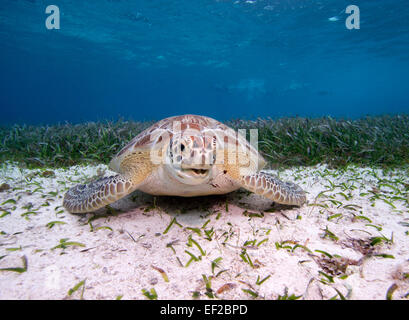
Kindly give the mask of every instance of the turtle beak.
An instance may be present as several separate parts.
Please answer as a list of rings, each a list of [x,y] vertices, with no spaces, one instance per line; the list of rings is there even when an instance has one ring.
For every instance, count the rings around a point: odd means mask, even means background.
[[[181,165],[181,169],[210,170],[212,167],[214,162],[213,155],[212,153],[205,154],[204,152],[202,153],[196,157],[192,157],[187,159],[183,159]]]
[[[203,177],[207,175],[209,171],[210,170],[202,169],[194,169],[190,168],[192,169],[181,169],[185,172],[188,172],[199,177]]]
[[[187,164],[182,162],[181,166],[181,170],[186,173],[190,174],[194,176],[198,176],[198,177],[202,176],[202,177],[207,175],[212,166],[209,164]]]
[[[210,164],[187,164],[183,162],[182,161],[181,168],[184,170],[203,170],[207,171],[211,169],[212,165]]]
[[[204,183],[210,179],[212,173],[211,168],[207,169],[201,168],[193,168],[190,166],[188,167],[184,166],[186,167],[181,167],[177,168],[173,167],[173,171],[172,175],[177,179],[183,183],[193,185],[201,184]]]

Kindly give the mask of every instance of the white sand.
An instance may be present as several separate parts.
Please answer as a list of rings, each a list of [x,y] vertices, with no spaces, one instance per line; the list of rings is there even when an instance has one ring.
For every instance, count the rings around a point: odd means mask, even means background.
[[[225,196],[184,199],[167,197],[157,198],[137,192],[112,205],[121,211],[116,215],[105,217],[106,209],[100,210],[99,218],[87,223],[94,214],[80,215],[69,214],[61,207],[63,194],[70,187],[99,173],[109,174],[104,165],[53,170],[55,177],[41,177],[41,170],[21,170],[11,164],[3,164],[0,170],[0,185],[7,182],[11,189],[0,192],[0,246],[0,268],[23,267],[23,256],[28,263],[26,272],[0,271],[0,299],[80,299],[114,299],[121,295],[123,299],[146,299],[141,290],[154,288],[159,299],[192,299],[195,291],[201,299],[208,299],[203,275],[210,279],[211,292],[222,299],[253,299],[250,291],[258,294],[258,299],[275,299],[285,294],[298,296],[302,299],[327,299],[344,297],[348,299],[385,299],[389,288],[395,288],[392,299],[409,299],[409,210],[407,195],[409,177],[407,169],[384,172],[367,168],[350,167],[344,172],[329,169],[325,166],[292,169],[280,173],[281,179],[296,182],[309,192],[308,197],[309,204],[299,208],[283,206],[271,206],[271,202],[255,195],[240,191]],[[52,249],[64,238],[84,245]],[[84,279],[86,284],[70,295],[68,291]],[[174,223],[166,234],[163,233],[175,216],[181,227]],[[384,237],[379,244],[370,245],[372,237]],[[49,229],[46,225],[54,221],[63,221]],[[186,251],[198,258],[186,266],[191,256]],[[331,260],[316,250],[324,251],[332,256]],[[166,273],[169,281],[165,282],[160,269]],[[212,261],[220,257],[219,261],[212,270]],[[211,241],[207,240],[205,230],[211,233]],[[205,254],[188,238],[197,242]],[[242,259],[250,257],[252,266]],[[1,204],[12,198],[17,202]],[[257,283],[269,276],[261,285]],[[273,208],[274,212],[264,211]]]

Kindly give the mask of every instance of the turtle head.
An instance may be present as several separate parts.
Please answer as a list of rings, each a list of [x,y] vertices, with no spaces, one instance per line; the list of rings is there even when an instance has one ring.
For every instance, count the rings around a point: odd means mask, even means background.
[[[174,136],[170,141],[167,152],[168,164],[167,166],[173,177],[183,183],[192,185],[204,183],[210,180],[213,165],[215,164],[216,146],[216,141],[215,137],[198,134],[196,135],[190,135]]]

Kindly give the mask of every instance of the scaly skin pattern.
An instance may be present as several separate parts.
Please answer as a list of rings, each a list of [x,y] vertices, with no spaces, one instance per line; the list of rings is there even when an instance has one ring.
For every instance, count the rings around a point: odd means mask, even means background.
[[[257,194],[265,197],[275,202],[282,204],[301,206],[306,202],[306,196],[304,191],[297,185],[293,183],[289,182],[284,182],[280,180],[276,177],[268,173],[264,172],[258,172],[252,175],[243,176],[241,179],[242,186],[247,189]]]
[[[148,193],[160,195],[195,196],[228,193],[241,187],[279,203],[300,206],[307,200],[304,191],[298,186],[289,182],[282,182],[276,177],[260,170],[264,167],[265,162],[254,146],[248,142],[244,136],[216,120],[203,116],[185,115],[164,119],[142,132],[128,143],[111,161],[110,168],[119,173],[118,175],[99,179],[91,183],[75,186],[66,193],[63,204],[68,211],[74,213],[82,213],[94,211],[116,201],[137,189]]]
[[[88,184],[80,184],[68,190],[64,197],[63,204],[68,211],[74,213],[84,213],[94,211],[116,201],[134,190],[131,180],[121,175],[106,177],[98,179]]]

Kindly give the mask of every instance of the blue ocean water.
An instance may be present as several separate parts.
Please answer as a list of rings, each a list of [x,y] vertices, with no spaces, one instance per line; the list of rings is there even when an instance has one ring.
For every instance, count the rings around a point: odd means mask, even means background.
[[[315,117],[324,116],[356,118],[369,114],[409,113],[409,4],[407,0],[235,0],[60,0],[1,0],[0,5],[0,124],[26,123],[33,124],[49,124],[68,121],[72,123],[110,119],[154,120],[177,114],[191,113],[205,115],[220,119],[295,116]],[[45,12],[48,5],[57,5],[60,15],[60,29],[47,29],[45,21],[50,15]],[[359,7],[359,29],[348,29],[345,22],[350,15],[344,11],[351,4]]]

